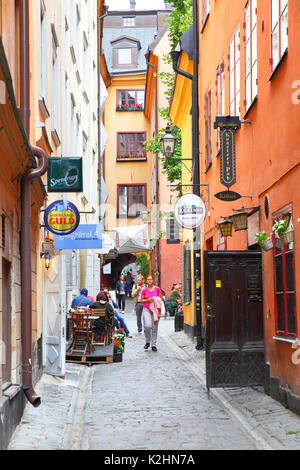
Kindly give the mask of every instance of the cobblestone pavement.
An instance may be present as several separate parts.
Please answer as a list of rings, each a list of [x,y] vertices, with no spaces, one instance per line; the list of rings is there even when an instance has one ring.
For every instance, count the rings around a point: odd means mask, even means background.
[[[102,364],[89,367],[82,364],[68,364],[65,380],[44,374],[36,388],[42,399],[42,404],[38,409],[27,404],[23,417],[10,442],[9,450],[34,449],[38,450],[77,449],[133,450],[256,449],[300,449],[300,422],[297,416],[263,393],[260,388],[217,389],[211,390],[209,396],[205,387],[204,352],[196,350],[193,343],[183,332],[174,333],[174,319],[161,319],[159,329],[158,353],[143,349],[145,336],[136,332],[135,316],[129,304],[125,318],[134,338],[127,339],[122,363]]]

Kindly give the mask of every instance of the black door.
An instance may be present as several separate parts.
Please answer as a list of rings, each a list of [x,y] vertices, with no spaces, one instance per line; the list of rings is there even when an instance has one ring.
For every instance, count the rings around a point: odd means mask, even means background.
[[[264,377],[264,339],[263,316],[262,279],[262,261],[260,252],[242,251],[233,252],[229,251],[208,251],[204,253],[205,273],[206,332],[206,368],[207,388],[230,386],[239,386],[262,385]]]

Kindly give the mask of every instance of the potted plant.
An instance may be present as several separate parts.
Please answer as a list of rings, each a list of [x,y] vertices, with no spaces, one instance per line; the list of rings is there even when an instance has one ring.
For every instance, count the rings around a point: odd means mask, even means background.
[[[264,251],[268,251],[272,249],[273,247],[273,242],[270,234],[268,237],[265,231],[260,231],[262,232],[255,233],[255,235],[257,242],[262,248]]]
[[[113,362],[122,362],[123,348],[123,346],[120,340],[116,338],[114,338],[113,341]]]
[[[282,242],[286,244],[293,242],[294,238],[294,231],[290,228],[286,219],[279,219],[281,220],[276,220],[272,228],[274,232],[278,235]]]
[[[119,341],[123,348],[123,353],[125,350],[125,333],[123,328],[119,328],[118,330],[117,328],[117,332],[114,336],[113,339],[117,339]]]

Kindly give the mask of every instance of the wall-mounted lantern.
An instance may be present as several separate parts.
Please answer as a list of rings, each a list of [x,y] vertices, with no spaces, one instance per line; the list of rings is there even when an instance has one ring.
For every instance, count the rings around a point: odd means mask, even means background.
[[[218,223],[218,224],[222,237],[225,237],[232,236],[232,227],[233,223],[231,220],[227,219],[224,220]]]
[[[235,231],[246,230],[247,230],[248,226],[248,212],[238,212],[234,213],[229,216],[233,223],[235,228]]]
[[[52,257],[49,252],[41,252],[40,255],[41,258],[44,259],[45,263],[45,267],[48,271],[50,269],[52,262]]]
[[[166,132],[164,136],[161,139],[162,148],[163,154],[166,158],[170,158],[173,156],[175,149],[176,141],[176,137],[171,133],[171,129],[169,123],[166,128]]]

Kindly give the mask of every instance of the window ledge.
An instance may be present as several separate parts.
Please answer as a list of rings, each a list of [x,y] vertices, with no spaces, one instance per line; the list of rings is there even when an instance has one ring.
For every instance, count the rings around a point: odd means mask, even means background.
[[[121,158],[123,157],[117,157],[116,160],[118,162],[129,162],[127,161],[132,162],[143,161],[147,161],[147,157],[127,157]]]
[[[210,163],[206,166],[205,173],[207,173],[207,172],[212,165],[212,161],[210,161]]]
[[[11,400],[20,392],[21,388],[21,386],[17,385],[10,385],[3,393],[3,395],[9,398],[9,400]]]
[[[210,12],[208,12],[202,26],[200,33],[202,33],[205,27],[207,22],[210,15]]]
[[[298,339],[296,338],[288,338],[274,335],[272,339],[278,341],[285,342],[291,344],[292,349],[293,348],[296,348],[298,345]]]
[[[275,67],[269,78],[269,81],[272,81],[273,78],[276,73],[280,67],[286,57],[288,52],[288,47],[283,54],[279,61]]]
[[[245,115],[244,113],[243,119],[246,119],[251,110],[254,106],[258,99],[257,94],[254,99],[253,99],[251,103],[247,109]]]

